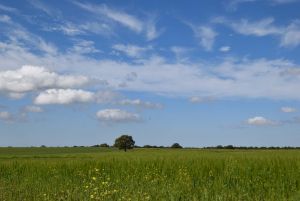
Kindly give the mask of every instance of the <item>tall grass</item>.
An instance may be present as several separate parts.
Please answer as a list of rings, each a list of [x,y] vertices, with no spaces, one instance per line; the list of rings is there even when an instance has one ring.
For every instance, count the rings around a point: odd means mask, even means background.
[[[299,200],[300,180],[300,151],[295,150],[259,151],[230,151],[202,150],[138,149],[124,153],[117,150],[93,148],[38,148],[32,149],[0,148],[0,200],[11,201],[73,200],[83,201],[88,200],[175,200],[226,201],[276,201]]]

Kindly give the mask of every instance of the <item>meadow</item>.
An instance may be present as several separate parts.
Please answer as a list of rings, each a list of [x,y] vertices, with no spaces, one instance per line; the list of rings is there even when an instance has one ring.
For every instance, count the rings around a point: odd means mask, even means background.
[[[133,200],[155,200],[220,201],[300,201],[300,150],[212,150],[190,149],[135,149],[125,152],[110,148],[86,148],[78,147],[76,148],[0,148],[0,201],[7,201],[60,201],[69,200],[76,201],[99,200],[122,200],[126,201]]]

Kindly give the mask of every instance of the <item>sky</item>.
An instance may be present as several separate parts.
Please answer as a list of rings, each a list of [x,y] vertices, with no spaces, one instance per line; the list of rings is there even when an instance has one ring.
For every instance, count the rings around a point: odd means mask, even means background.
[[[0,0],[0,146],[66,146],[81,145],[85,146],[106,143],[112,145],[116,137],[125,134],[132,135],[137,145],[160,145],[167,146],[177,142],[186,147],[198,147],[222,145],[247,146],[300,146],[300,0],[215,0],[161,1],[157,0],[149,1],[128,0],[124,1],[100,1],[88,0],[82,1]]]

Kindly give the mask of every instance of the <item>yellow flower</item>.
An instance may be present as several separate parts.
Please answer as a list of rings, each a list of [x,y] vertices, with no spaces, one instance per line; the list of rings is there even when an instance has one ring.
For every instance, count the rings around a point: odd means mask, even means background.
[[[92,178],[95,182],[96,178],[96,177],[92,177]]]

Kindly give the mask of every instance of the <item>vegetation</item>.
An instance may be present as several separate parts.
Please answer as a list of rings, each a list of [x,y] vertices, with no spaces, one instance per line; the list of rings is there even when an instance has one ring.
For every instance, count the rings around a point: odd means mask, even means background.
[[[129,153],[122,152],[114,148],[82,147],[75,148],[0,148],[0,201],[7,201],[44,201],[48,200],[73,201],[104,200],[154,200],[174,200],[225,201],[300,201],[300,150],[230,150],[224,149],[220,150],[214,149],[145,149],[135,149]]]
[[[179,143],[175,143],[170,147],[173,148],[182,148],[182,147]]]
[[[120,149],[123,149],[126,153],[127,149],[131,149],[134,148],[135,141],[133,140],[132,136],[127,135],[123,135],[119,137],[115,140],[115,142],[114,146]]]

